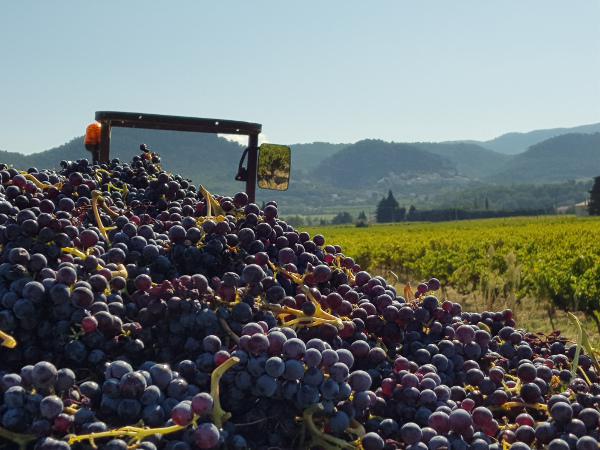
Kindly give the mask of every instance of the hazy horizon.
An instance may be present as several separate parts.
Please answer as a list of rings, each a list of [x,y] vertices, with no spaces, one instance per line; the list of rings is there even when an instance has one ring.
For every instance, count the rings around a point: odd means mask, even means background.
[[[521,134],[526,134],[530,132],[549,130],[548,128],[543,130],[531,130],[523,132],[507,132],[493,138],[480,141],[466,138],[466,139],[432,141],[412,141],[413,143],[422,142],[440,143],[449,142],[466,142],[470,141],[479,142],[487,142],[508,134],[512,134],[516,133]],[[74,139],[83,137],[85,130],[80,136],[74,136],[61,144],[52,147],[26,153],[0,148],[0,151],[5,151],[19,153],[25,155],[29,155],[44,152],[61,146],[67,144]],[[218,136],[245,146],[248,140],[247,136],[239,135],[225,135],[219,134]],[[357,142],[339,142],[317,141],[312,142],[296,143],[286,142],[285,145],[301,145],[312,144],[321,142],[329,144],[353,144]],[[265,134],[261,133],[259,136],[259,145],[265,142],[271,142]],[[599,123],[595,124],[583,124],[568,128],[573,128],[590,125],[598,125]],[[408,141],[403,141],[403,143],[412,143]],[[398,141],[385,141],[388,142],[400,142]],[[87,154],[82,153],[82,157]],[[559,128],[566,128],[564,127],[556,127]]]

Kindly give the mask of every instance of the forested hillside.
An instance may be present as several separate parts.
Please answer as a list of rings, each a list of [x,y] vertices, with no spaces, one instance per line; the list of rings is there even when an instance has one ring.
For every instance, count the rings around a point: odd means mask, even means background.
[[[456,174],[456,167],[452,162],[445,158],[420,149],[414,145],[401,143],[390,143],[379,140],[364,140],[343,149],[331,156],[323,160],[313,172],[314,177],[325,179],[331,184],[343,188],[371,188],[379,183],[394,184],[405,182],[418,175],[425,175],[435,173],[450,176]]]
[[[514,157],[503,170],[494,175],[489,177],[489,181],[499,183],[521,183],[526,180],[537,183],[542,182],[553,182],[597,176],[600,172],[600,132],[591,134],[568,134],[555,137],[531,146],[527,151]]]
[[[510,161],[512,156],[507,155],[486,149],[479,145],[466,143],[450,143],[446,144],[434,143],[413,143],[413,145],[421,149],[441,156],[453,162],[460,173],[467,177],[477,179],[484,178],[498,172],[498,170]]]
[[[297,144],[290,146],[293,148],[292,155],[292,165],[294,172],[299,171],[308,173],[320,164],[324,159],[350,145],[352,144],[333,144],[325,142],[313,142],[315,143],[301,144]]]

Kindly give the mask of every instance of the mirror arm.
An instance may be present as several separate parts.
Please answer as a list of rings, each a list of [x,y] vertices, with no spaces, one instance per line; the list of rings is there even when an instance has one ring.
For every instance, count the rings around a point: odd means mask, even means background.
[[[235,175],[235,180],[244,182],[247,181],[247,169],[243,167],[243,164],[247,154],[248,154],[249,148],[248,146],[244,151],[241,157],[238,168],[238,172],[236,176]]]
[[[257,135],[249,135],[249,146],[244,150],[239,163],[237,176],[235,176],[235,180],[246,182],[246,192],[249,202],[253,203],[255,200],[256,178],[257,163],[258,151],[259,149],[257,145],[258,138]],[[243,166],[244,161],[247,157],[247,166],[245,169]]]

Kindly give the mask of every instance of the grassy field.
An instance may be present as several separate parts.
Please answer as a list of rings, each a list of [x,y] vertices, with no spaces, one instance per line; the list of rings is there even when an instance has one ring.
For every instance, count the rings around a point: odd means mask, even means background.
[[[364,229],[352,226],[300,227],[312,235],[318,233],[324,235],[327,243],[340,245],[344,254],[352,257],[373,275],[380,275],[401,290],[406,282],[416,283],[434,277],[442,279],[444,288],[438,297],[460,303],[466,311],[500,310],[510,307],[516,314],[517,326],[529,331],[549,333],[554,329],[560,329],[565,336],[575,337],[575,327],[568,319],[564,308],[554,306],[550,298],[566,298],[564,305],[578,316],[593,342],[600,348],[600,336],[595,321],[581,312],[581,297],[594,304],[600,301],[596,288],[600,281],[597,276],[600,266],[600,244],[596,244],[600,229],[599,218],[576,218],[572,216],[541,216],[437,223],[416,223],[376,224]],[[564,283],[565,292],[556,293]],[[589,284],[596,277],[595,285]]]

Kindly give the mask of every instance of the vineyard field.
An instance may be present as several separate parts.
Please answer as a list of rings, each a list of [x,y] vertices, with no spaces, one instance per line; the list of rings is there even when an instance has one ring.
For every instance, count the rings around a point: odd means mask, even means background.
[[[413,223],[377,224],[364,228],[349,226],[333,226],[305,229],[310,233],[319,232],[325,236],[327,243],[340,245],[344,254],[351,256],[363,269],[382,275],[388,280],[397,275],[398,282],[417,281],[437,277],[442,283],[460,294],[477,293],[490,309],[499,300],[511,300],[518,303],[522,298],[534,298],[552,314],[553,310],[579,312],[591,321],[591,333],[600,330],[598,318],[600,309],[600,220],[596,218],[577,218],[573,216],[541,216],[434,223]]]

